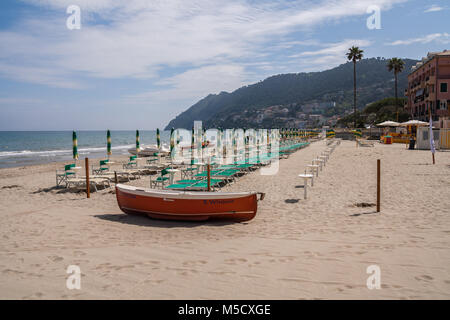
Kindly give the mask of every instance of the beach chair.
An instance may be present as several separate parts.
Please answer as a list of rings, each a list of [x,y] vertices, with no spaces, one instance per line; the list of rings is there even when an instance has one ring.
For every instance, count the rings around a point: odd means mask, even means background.
[[[66,165],[65,164],[64,171],[60,171],[56,170],[56,186],[58,187],[63,184],[67,187],[67,178],[76,176],[76,173],[74,169],[72,169],[76,167],[75,163]]]
[[[99,166],[98,168],[92,167],[92,172],[94,175],[97,174],[102,174],[102,172],[110,171],[109,170],[109,160],[100,160],[99,162]]]
[[[158,157],[158,153],[153,153],[153,157],[152,155],[149,159],[146,160],[147,164],[153,164],[157,163],[159,159]]]
[[[135,155],[129,157],[129,161],[127,163],[123,164],[123,168],[126,169],[134,168],[137,167],[137,156]]]
[[[165,182],[169,180],[169,177],[166,176],[170,173],[166,170],[168,169],[164,169],[160,171],[160,176],[158,176],[154,181],[150,175],[150,187],[151,189],[153,185],[156,188],[160,183],[162,188],[163,187],[164,187]]]
[[[190,166],[192,167],[186,167],[188,168],[181,169],[181,178],[192,178],[194,174],[198,173],[198,168],[194,167]]]

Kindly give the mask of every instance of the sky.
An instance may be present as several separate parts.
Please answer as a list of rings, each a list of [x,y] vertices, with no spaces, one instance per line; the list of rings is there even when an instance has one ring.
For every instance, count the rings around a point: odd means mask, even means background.
[[[346,62],[345,51],[354,44],[363,49],[365,57],[395,57],[419,59],[429,52],[450,49],[450,0],[284,0],[278,1],[258,0],[65,0],[0,0],[0,130],[125,130],[162,128],[173,118],[207,95],[224,91],[231,92],[239,87],[257,82],[275,74],[320,71],[332,68]],[[79,7],[79,20],[74,18],[75,11],[66,11],[71,4]]]

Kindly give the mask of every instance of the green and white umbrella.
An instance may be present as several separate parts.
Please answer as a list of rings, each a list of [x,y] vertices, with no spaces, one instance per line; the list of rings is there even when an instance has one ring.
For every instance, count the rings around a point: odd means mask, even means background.
[[[136,130],[136,157],[140,151],[140,141],[139,130]]]
[[[73,158],[74,160],[78,160],[78,156],[77,141],[77,135],[75,131],[73,131],[73,136],[72,134],[73,142]]]
[[[173,161],[174,156],[173,151],[175,144],[174,128],[172,127],[170,135],[170,146],[171,158]]]
[[[191,142],[191,165],[195,164],[194,163],[194,152],[195,142],[194,131],[194,127],[192,127]]]
[[[159,128],[157,128],[156,133],[157,147],[159,151],[161,147],[160,134]]]
[[[112,155],[111,146],[111,135],[110,130],[107,130],[107,152],[108,158]]]

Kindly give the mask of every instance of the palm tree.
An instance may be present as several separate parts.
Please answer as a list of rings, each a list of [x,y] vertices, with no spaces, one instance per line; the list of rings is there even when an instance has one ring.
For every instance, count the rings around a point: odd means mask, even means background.
[[[356,63],[357,61],[362,59],[363,57],[363,50],[359,49],[359,47],[352,46],[346,54],[347,57],[349,61],[353,61],[354,67],[354,128],[356,128]]]
[[[398,105],[399,107],[398,100],[398,91],[397,86],[398,76],[397,78],[398,73],[402,72],[404,68],[404,62],[402,59],[393,57],[389,61],[388,59],[387,67],[390,72],[392,71],[394,72],[395,80],[395,99],[397,115],[397,122],[398,120]]]

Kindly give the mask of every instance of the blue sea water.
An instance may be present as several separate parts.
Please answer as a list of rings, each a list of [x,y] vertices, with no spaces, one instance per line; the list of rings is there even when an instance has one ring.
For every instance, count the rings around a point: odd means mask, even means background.
[[[0,168],[9,167],[14,167],[59,161],[64,161],[72,159],[72,131],[0,131]],[[94,158],[99,158],[106,157],[106,130],[104,131],[77,131],[79,160],[85,157]],[[112,148],[112,155],[117,155],[128,154],[127,149],[131,148],[135,146],[135,131],[115,131],[111,130]],[[141,146],[152,144],[156,144],[156,130],[150,130],[146,131],[142,130],[140,133],[140,142]],[[161,139],[162,143],[169,144],[170,136],[170,131],[161,131]]]

